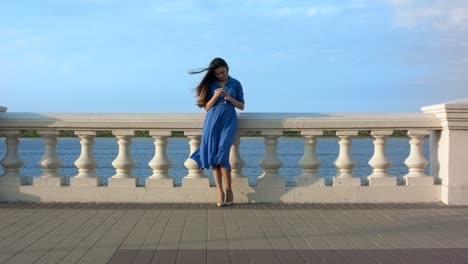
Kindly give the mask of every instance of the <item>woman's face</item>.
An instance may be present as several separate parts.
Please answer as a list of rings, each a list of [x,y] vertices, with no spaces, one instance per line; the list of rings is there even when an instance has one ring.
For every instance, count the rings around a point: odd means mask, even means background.
[[[216,68],[214,71],[216,78],[220,81],[224,81],[228,79],[228,71],[226,67],[223,66]]]

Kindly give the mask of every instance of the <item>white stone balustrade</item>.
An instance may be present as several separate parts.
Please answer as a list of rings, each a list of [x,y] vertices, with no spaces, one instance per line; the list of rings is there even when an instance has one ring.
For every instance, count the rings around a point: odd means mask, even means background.
[[[112,166],[116,169],[116,173],[108,179],[108,187],[135,187],[137,183],[132,171],[136,164],[132,159],[131,154],[131,141],[134,135],[134,130],[114,130],[113,133],[117,139],[118,147],[119,152],[117,158],[112,162]]]
[[[259,162],[260,167],[263,169],[263,174],[258,177],[257,181],[259,187],[285,187],[285,182],[281,176],[278,173],[279,168],[281,168],[282,164],[281,160],[278,157],[277,150],[278,138],[283,135],[281,131],[262,131],[261,133],[264,138],[265,142],[265,154],[264,159]]]
[[[94,139],[96,135],[96,131],[75,131],[75,135],[76,135],[80,138],[81,152],[79,158],[75,161],[75,165],[78,169],[78,174],[70,179],[70,186],[80,186],[85,187],[94,186],[98,186],[98,179],[96,173],[96,168],[98,167],[98,163],[94,156]]]
[[[373,170],[372,174],[368,176],[369,186],[394,186],[397,184],[396,177],[392,177],[387,174],[387,170],[391,165],[391,161],[387,158],[386,151],[386,139],[394,132],[391,130],[383,130],[381,131],[375,130],[370,133],[374,138],[374,153],[372,157],[368,162]]]
[[[321,162],[318,160],[316,150],[316,141],[317,137],[323,135],[323,131],[319,130],[308,130],[306,131],[301,131],[301,135],[305,138],[304,141],[304,154],[302,158],[299,162],[299,164],[303,171],[298,177],[297,182],[297,186],[308,186],[312,185],[319,186],[324,186],[324,179],[317,174],[317,172],[321,165]]]
[[[424,137],[429,134],[429,130],[409,130],[407,135],[411,138],[409,142],[411,147],[410,148],[410,153],[408,157],[404,163],[408,167],[409,171],[404,177],[407,185],[432,185],[434,182],[434,178],[426,175],[424,171],[428,164],[428,162],[425,158],[423,154],[422,148],[423,142]]]
[[[168,139],[171,135],[171,131],[150,131],[150,135],[154,138],[155,152],[154,158],[150,161],[148,165],[153,169],[153,174],[146,179],[146,187],[174,187],[174,182],[173,177],[169,175],[169,169],[171,168],[172,164],[169,158],[167,149],[168,143]]]
[[[338,172],[336,176],[333,180],[333,186],[360,186],[361,182],[359,178],[354,177],[352,173],[353,168],[356,167],[356,162],[353,161],[351,153],[351,143],[352,145],[351,137],[359,135],[357,130],[336,130],[336,135],[340,138],[339,143],[339,154],[335,162]]]
[[[233,182],[236,202],[364,202],[368,203],[387,202],[428,202],[441,201],[448,204],[468,204],[468,164],[465,153],[468,148],[468,99],[423,108],[424,113],[405,113],[383,114],[359,113],[352,114],[330,113],[325,114],[307,113],[295,114],[240,113],[238,131],[260,131],[265,140],[265,153],[259,165],[263,172],[256,187],[248,185],[248,179],[242,171],[246,164],[240,153],[242,134],[238,135],[231,149],[230,162],[232,166]],[[172,177],[169,173],[172,164],[168,156],[168,138],[172,131],[183,131],[189,140],[190,154],[199,148],[204,114],[124,114],[22,113],[0,112],[0,134],[6,138],[6,147],[0,163],[5,171],[0,180],[0,200],[5,201],[119,202],[215,202],[215,188],[209,186],[208,178],[193,160],[187,159],[184,163],[188,174],[182,181],[182,186],[174,186]],[[297,186],[286,186],[279,172],[282,164],[277,152],[278,139],[284,131],[300,131],[304,139],[304,154],[297,167],[303,170],[297,177]],[[36,129],[43,139],[44,153],[39,166],[43,173],[38,177],[33,177],[33,186],[18,180],[23,167],[19,155],[21,148],[21,131]],[[112,130],[117,139],[119,152],[112,164],[116,170],[115,175],[109,178],[109,186],[96,186],[96,179],[100,179],[103,175],[96,175],[97,161],[93,154],[95,131]],[[133,170],[136,166],[130,151],[131,141],[135,131],[149,131],[154,140],[155,155],[148,165],[153,171],[146,181],[145,186],[137,186]],[[393,130],[408,130],[410,154],[405,161],[408,171],[403,185],[395,181],[396,177],[387,175],[392,162],[386,155],[387,139]],[[81,153],[75,163],[79,173],[70,178],[70,186],[64,186],[64,177],[59,173],[62,163],[56,149],[58,132],[62,130],[74,130],[80,138]],[[322,165],[328,167],[333,164],[320,164],[321,152],[317,153],[316,145],[322,131],[335,131],[339,141],[339,153],[335,162],[338,172],[331,186],[324,186],[318,172]],[[352,175],[356,165],[351,154],[351,141],[359,130],[371,130],[374,141],[373,157],[367,161],[373,172],[368,176],[369,186],[361,186],[361,178],[367,175]],[[427,134],[430,134],[430,174],[425,173],[428,163],[422,152],[422,145]],[[93,181],[86,188],[73,182],[80,179]],[[441,180],[434,183],[434,177]],[[317,180],[317,184],[309,184]]]
[[[65,179],[58,171],[62,163],[57,154],[57,145],[58,131],[51,130],[47,130],[41,131],[41,130],[37,133],[42,137],[44,144],[44,154],[39,164],[42,169],[43,173],[39,176],[33,178],[33,185],[38,186],[59,186],[64,185]]]

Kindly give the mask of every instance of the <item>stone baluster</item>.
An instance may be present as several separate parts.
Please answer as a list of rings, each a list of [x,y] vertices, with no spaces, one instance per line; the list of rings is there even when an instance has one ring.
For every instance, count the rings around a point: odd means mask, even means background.
[[[70,186],[89,187],[98,185],[98,179],[96,173],[96,168],[98,167],[98,163],[94,156],[94,140],[96,135],[96,131],[75,131],[75,135],[76,135],[80,138],[81,152],[80,157],[76,160],[74,164],[78,169],[78,174],[70,179]]]
[[[243,174],[242,170],[245,166],[245,162],[242,158],[240,153],[240,149],[241,137],[243,132],[238,132],[235,137],[234,143],[230,150],[230,160],[232,180],[232,184],[234,195],[237,201],[241,201],[240,197],[244,196],[240,193],[247,193],[251,190],[245,189],[249,187],[249,178]],[[246,201],[248,200],[243,200]]]
[[[409,130],[408,135],[410,138],[409,145],[410,143],[410,153],[408,157],[405,161],[405,165],[409,168],[409,172],[404,177],[407,185],[433,185],[435,180],[431,177],[425,174],[424,170],[427,166],[428,162],[424,157],[422,149],[424,137],[429,134],[429,130]]]
[[[184,162],[184,166],[188,169],[188,173],[183,179],[182,187],[209,187],[209,180],[207,176],[205,176],[203,172],[199,167],[196,161],[190,158],[186,158],[188,159]],[[201,132],[185,132],[184,134],[189,138],[190,152],[189,156],[193,154],[200,146],[201,142]]]
[[[19,139],[23,133],[18,130],[11,130],[9,131],[1,131],[0,134],[6,137],[5,141],[7,148],[7,152],[3,158],[0,162],[4,169],[4,173],[0,177],[10,177],[19,183],[23,184],[27,184],[26,178],[20,176],[20,170],[24,163],[20,158],[18,148],[19,143]]]
[[[246,176],[242,173],[242,169],[245,165],[245,161],[242,158],[240,154],[240,140],[241,136],[240,134],[236,134],[234,142],[230,150],[230,161],[232,178],[246,178]]]
[[[38,131],[38,134],[42,137],[44,144],[44,154],[38,165],[42,168],[42,174],[38,177],[33,177],[33,186],[61,186],[65,184],[65,179],[58,171],[62,163],[58,157],[57,152],[57,140],[59,132],[55,130],[51,130],[49,131]]]
[[[119,150],[117,158],[112,162],[112,166],[116,169],[116,174],[109,178],[108,185],[110,187],[135,187],[137,183],[132,171],[136,164],[132,159],[131,154],[131,141],[134,135],[134,130],[114,130],[113,133],[116,137],[118,141],[117,142],[119,146]]]
[[[152,160],[148,164],[153,170],[153,174],[146,179],[146,187],[173,187],[174,185],[173,177],[169,175],[169,169],[171,168],[172,164],[168,156],[167,148],[168,143],[168,139],[171,135],[171,131],[164,131],[152,130],[154,131],[149,131],[150,135],[154,138],[155,154]]]
[[[282,136],[282,131],[262,131],[262,135],[265,140],[265,154],[264,159],[259,162],[260,166],[264,171],[262,175],[258,177],[258,187],[284,187],[285,183],[282,177],[278,173],[279,168],[282,166],[282,162],[279,160],[277,152],[278,137]]]
[[[387,158],[385,150],[386,150],[386,140],[388,136],[392,135],[393,131],[391,130],[387,130],[377,131],[378,130],[370,132],[374,139],[374,153],[372,157],[368,163],[372,168],[373,170],[372,174],[368,176],[369,184],[371,186],[396,186],[396,177],[392,177],[387,174],[387,170],[391,165],[391,161]]]
[[[351,137],[358,135],[358,130],[345,130],[341,131],[336,131],[336,135],[340,138],[339,143],[339,154],[335,162],[338,172],[336,176],[333,180],[333,186],[360,186],[361,184],[360,178],[354,177],[352,173],[353,168],[356,167],[356,162],[352,161],[351,148]]]
[[[299,162],[299,164],[303,171],[298,177],[297,182],[297,186],[308,186],[312,185],[317,186],[324,186],[324,179],[320,177],[317,173],[322,163],[317,159],[316,150],[316,140],[317,136],[323,135],[323,130],[306,130],[301,132],[301,134],[304,138],[304,154],[302,158]]]

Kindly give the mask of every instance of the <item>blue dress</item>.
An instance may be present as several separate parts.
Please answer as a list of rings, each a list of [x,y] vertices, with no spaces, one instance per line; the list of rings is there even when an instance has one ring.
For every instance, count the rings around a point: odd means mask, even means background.
[[[225,103],[224,97],[220,96],[212,108],[208,110],[205,118],[202,133],[201,146],[189,157],[197,162],[200,169],[208,169],[213,165],[218,165],[225,168],[230,169],[229,156],[231,147],[234,142],[237,126],[237,116],[234,105],[228,101]],[[243,90],[240,82],[233,78],[229,77],[224,87],[230,95],[238,101],[244,103]],[[214,94],[215,90],[221,87],[217,81],[210,84],[208,95],[208,100],[210,100]]]

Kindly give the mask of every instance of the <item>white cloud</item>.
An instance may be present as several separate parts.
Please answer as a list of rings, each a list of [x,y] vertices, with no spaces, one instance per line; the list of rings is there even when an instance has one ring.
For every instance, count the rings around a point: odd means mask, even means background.
[[[328,6],[322,6],[320,7],[283,7],[275,9],[272,13],[273,15],[280,16],[301,15],[309,16],[328,15],[332,15],[337,14],[340,12],[340,8],[336,7]]]
[[[195,9],[196,5],[194,1],[190,0],[173,0],[175,1],[171,1],[157,2],[150,7],[144,7],[147,8],[147,13],[159,13],[163,14],[176,13],[183,12],[188,10]]]
[[[407,0],[389,0],[390,4],[394,9],[395,21],[395,25],[399,27],[411,28],[420,27],[430,27],[441,30],[468,30],[468,1],[464,0],[453,0],[449,1],[443,0],[429,0],[425,1]]]
[[[317,8],[307,8],[305,11],[306,14],[310,16],[314,16],[318,14],[318,12]]]

